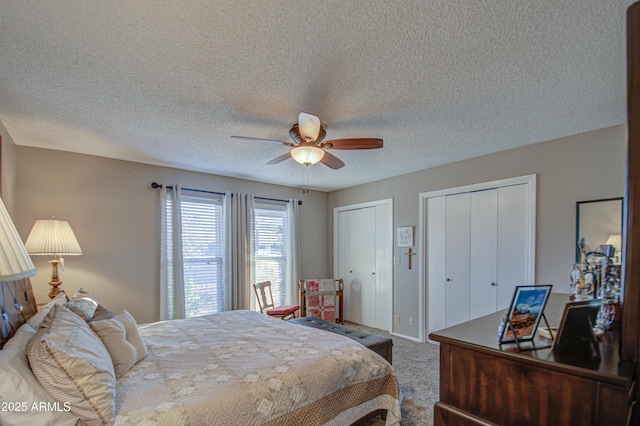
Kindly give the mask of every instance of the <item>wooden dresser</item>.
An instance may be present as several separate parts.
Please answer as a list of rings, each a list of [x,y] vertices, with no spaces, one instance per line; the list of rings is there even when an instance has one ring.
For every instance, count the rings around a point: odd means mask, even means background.
[[[621,362],[619,356],[619,334],[615,331],[607,332],[600,344],[601,359],[594,358],[588,351],[573,350],[560,354],[547,349],[518,352],[516,344],[498,345],[497,327],[506,311],[496,313],[430,334],[431,339],[440,342],[440,400],[435,406],[434,425],[608,425],[626,425],[629,408],[629,395],[632,389],[633,363]],[[568,295],[552,294],[545,311],[550,326],[557,326]],[[539,338],[534,344],[544,346],[547,341]]]

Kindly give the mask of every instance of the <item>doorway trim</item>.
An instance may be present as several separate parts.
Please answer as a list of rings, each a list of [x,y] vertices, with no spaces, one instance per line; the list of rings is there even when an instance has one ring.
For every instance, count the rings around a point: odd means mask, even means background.
[[[386,268],[388,268],[387,275],[389,277],[387,289],[392,296],[387,302],[387,311],[390,313],[391,317],[387,319],[389,325],[389,329],[384,331],[391,332],[393,327],[393,292],[394,290],[393,279],[393,218],[394,214],[393,207],[393,198],[384,199],[371,201],[336,207],[333,210],[333,276],[338,278],[338,215],[340,212],[380,206],[388,206],[390,212],[387,223],[382,226],[388,234],[388,239],[389,243],[385,250]]]
[[[536,186],[537,174],[526,175],[479,183],[424,192],[419,194],[419,215],[418,250],[419,287],[419,310],[418,314],[419,322],[419,341],[436,343],[429,340],[425,333],[427,314],[425,307],[428,306],[428,287],[426,258],[427,254],[427,213],[426,204],[428,199],[436,197],[462,193],[479,191],[522,184],[528,184],[529,213],[528,232],[529,237],[528,256],[528,261],[526,275],[530,283],[535,283],[536,252],[536,207],[537,191]]]

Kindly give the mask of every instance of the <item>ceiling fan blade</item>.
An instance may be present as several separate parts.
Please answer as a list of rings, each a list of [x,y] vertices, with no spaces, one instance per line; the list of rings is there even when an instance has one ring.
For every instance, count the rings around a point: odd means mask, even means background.
[[[375,149],[383,147],[383,140],[376,138],[355,138],[351,139],[342,139],[325,141],[321,145],[322,148],[330,149],[345,150],[368,149]]]
[[[291,158],[291,156],[290,152],[287,152],[287,153],[275,158],[270,161],[266,163],[266,165],[270,165],[277,164],[290,158]]]
[[[276,140],[259,138],[243,136],[235,136],[233,135],[230,137],[235,138],[249,140],[265,142],[265,141],[268,142],[281,143],[289,146],[292,145],[290,142],[287,142]]]
[[[345,163],[335,156],[325,151],[325,153],[320,162],[331,168],[335,170],[339,169],[345,166]]]
[[[299,132],[303,140],[307,142],[315,142],[319,136],[321,125],[320,120],[317,116],[303,112],[299,114],[298,122]]]

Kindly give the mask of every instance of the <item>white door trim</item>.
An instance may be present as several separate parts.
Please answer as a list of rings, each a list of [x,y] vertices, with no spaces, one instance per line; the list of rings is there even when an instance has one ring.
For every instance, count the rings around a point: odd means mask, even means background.
[[[536,188],[537,174],[521,176],[491,181],[425,192],[419,194],[418,254],[419,286],[419,330],[418,340],[422,342],[428,341],[425,334],[427,297],[427,272],[425,262],[427,251],[426,239],[427,219],[426,202],[428,198],[467,192],[471,192],[527,183],[530,210],[528,228],[529,237],[528,260],[526,275],[530,283],[535,283],[536,209],[537,190]]]
[[[390,277],[388,293],[393,295],[393,206],[393,198],[384,199],[343,206],[334,207],[333,216],[333,263],[334,277],[338,277],[339,272],[338,267],[338,215],[340,212],[365,208],[371,207],[388,206],[391,212],[384,227],[390,235],[386,254],[389,271],[388,276]],[[388,299],[387,311],[392,315],[387,321],[390,329],[385,331],[391,332],[393,325],[393,296]]]

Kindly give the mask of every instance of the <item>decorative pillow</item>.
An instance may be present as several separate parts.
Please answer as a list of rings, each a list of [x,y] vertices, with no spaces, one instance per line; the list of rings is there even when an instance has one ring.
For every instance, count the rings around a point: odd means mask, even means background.
[[[134,318],[127,310],[122,310],[124,311],[114,317],[114,318],[122,323],[126,330],[126,340],[136,348],[137,356],[136,362],[138,362],[146,357],[148,353],[146,346],[139,332],[136,320]]]
[[[44,319],[40,327],[27,345],[27,355],[33,372],[44,389],[56,400],[69,403],[71,412],[78,417],[88,426],[110,424],[114,422],[116,376],[110,356],[99,337],[92,331],[90,326],[80,317],[63,306],[55,305]]]
[[[44,306],[40,308],[37,314],[30,318],[27,322],[34,330],[38,329],[44,318],[46,316],[53,306],[58,304],[63,305],[67,302],[68,299],[66,294],[62,289],[59,293]]]
[[[65,306],[86,321],[88,321],[92,319],[94,315],[97,308],[98,304],[94,298],[90,297],[82,297],[78,298],[75,298],[67,302]]]
[[[57,403],[43,388],[31,371],[25,352],[28,340],[35,334],[35,330],[27,324],[23,324],[0,352],[0,371],[2,371],[2,380],[0,380],[0,401],[14,404],[13,409],[0,410],[0,424],[8,426],[20,426],[26,424],[41,425],[46,426],[67,425],[71,426],[76,424],[78,418],[69,412],[70,407],[62,403]]]
[[[93,321],[101,321],[101,320],[113,318],[115,315],[114,313],[105,307],[103,305],[99,304],[96,309],[92,319],[90,320]]]
[[[114,366],[117,377],[121,377],[135,364],[147,355],[147,351],[146,346],[140,335],[134,318],[126,311],[126,310],[112,318],[98,321],[91,321],[89,324],[102,340],[110,355]]]

